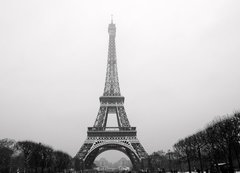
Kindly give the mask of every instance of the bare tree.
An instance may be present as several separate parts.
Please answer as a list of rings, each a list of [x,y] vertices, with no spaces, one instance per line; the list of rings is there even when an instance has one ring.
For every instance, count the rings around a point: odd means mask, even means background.
[[[181,159],[185,159],[187,160],[188,168],[189,173],[191,173],[192,170],[191,165],[191,159],[193,152],[192,144],[191,142],[191,138],[189,137],[186,138],[179,141],[175,144],[174,145],[174,149],[177,154],[178,152],[181,157]]]
[[[204,147],[207,144],[203,141],[205,141],[204,139],[206,135],[204,131],[200,131],[196,133],[189,137],[191,141],[190,144],[192,145],[191,149],[192,147],[194,152],[195,150],[196,158],[198,159],[200,167],[201,172],[203,173],[203,168],[202,155],[202,151]]]
[[[60,151],[55,151],[53,152],[54,162],[54,171],[60,172],[58,171],[62,172],[66,169],[70,168],[71,164],[71,160],[72,160],[71,156],[64,152]]]
[[[35,169],[35,173],[38,170],[36,169],[41,168],[42,173],[46,167],[46,169],[50,169],[51,166],[53,149],[51,147],[44,145],[40,143],[36,143],[31,141],[22,141],[17,143],[22,148],[24,155],[24,159],[25,167],[28,171],[29,167],[31,169]]]

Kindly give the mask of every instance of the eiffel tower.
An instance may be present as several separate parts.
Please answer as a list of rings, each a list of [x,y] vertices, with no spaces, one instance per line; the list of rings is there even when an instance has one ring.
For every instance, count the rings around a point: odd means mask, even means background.
[[[147,163],[147,159],[148,155],[141,144],[137,138],[136,132],[136,127],[131,127],[125,111],[124,104],[124,98],[125,97],[121,96],[118,78],[117,66],[116,51],[115,45],[116,27],[112,20],[108,27],[109,41],[107,67],[104,92],[100,98],[100,108],[98,112],[96,120],[93,127],[88,127],[87,138],[84,143],[75,157],[80,163],[82,169],[90,169],[96,157],[103,152],[109,150],[116,150],[120,151],[124,153],[128,156],[132,163],[134,169],[138,169],[144,167]],[[116,114],[118,127],[107,127],[107,122],[108,116],[114,116],[111,114]]]

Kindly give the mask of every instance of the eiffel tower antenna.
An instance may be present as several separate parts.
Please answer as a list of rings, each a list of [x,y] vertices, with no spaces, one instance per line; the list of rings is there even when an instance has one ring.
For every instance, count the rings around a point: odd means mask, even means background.
[[[111,23],[113,23],[113,14],[111,14]]]
[[[115,42],[116,32],[116,28],[111,15],[111,22],[108,27],[109,39],[108,51],[107,66],[104,91],[103,94],[100,98],[100,107],[93,127],[88,127],[87,138],[77,154],[76,154],[75,158],[80,161],[80,165],[84,168],[90,169],[96,157],[103,152],[109,150],[117,150],[122,152],[126,154],[130,159],[133,165],[134,169],[138,169],[143,168],[143,165],[146,165],[148,156],[146,152],[141,144],[137,138],[137,134],[136,127],[131,127],[124,107],[124,98],[125,97],[121,96],[118,77],[117,64],[116,51]],[[117,118],[117,127],[106,127],[108,116],[113,116],[110,114],[115,114]]]

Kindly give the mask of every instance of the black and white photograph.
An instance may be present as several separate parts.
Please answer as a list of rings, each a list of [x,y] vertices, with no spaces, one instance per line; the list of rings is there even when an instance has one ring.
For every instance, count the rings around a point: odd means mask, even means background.
[[[0,0],[0,173],[240,173],[240,0],[40,0]]]

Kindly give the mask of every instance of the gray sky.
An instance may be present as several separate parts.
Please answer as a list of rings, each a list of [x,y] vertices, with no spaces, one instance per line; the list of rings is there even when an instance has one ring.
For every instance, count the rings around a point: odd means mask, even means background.
[[[143,1],[138,0],[134,1],[125,0],[117,1],[110,0],[80,1],[45,0],[41,1],[25,0],[0,1],[0,138],[10,138],[18,140],[31,140],[48,144],[54,148],[65,151],[74,157],[86,138],[87,127],[92,126],[95,120],[99,107],[98,97],[103,94],[107,61],[108,37],[107,28],[110,21],[110,15],[113,14],[117,29],[116,44],[121,95],[125,96],[125,108],[131,125],[137,127],[138,137],[148,153],[162,149],[167,151],[179,139],[191,134],[202,128],[215,117],[232,113],[240,108],[240,11],[240,1],[235,0],[209,0],[195,1],[189,0],[153,1],[149,0]]]

